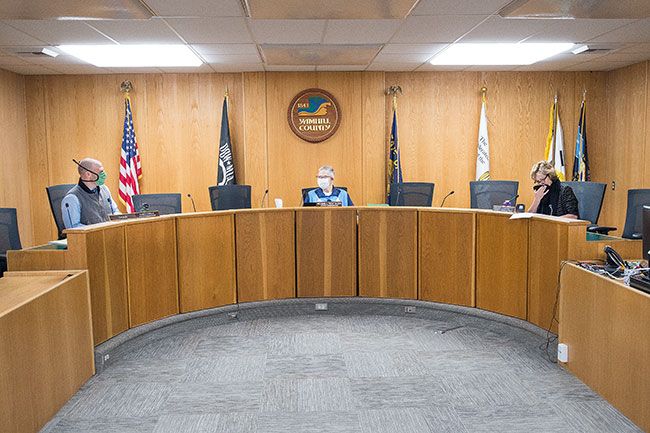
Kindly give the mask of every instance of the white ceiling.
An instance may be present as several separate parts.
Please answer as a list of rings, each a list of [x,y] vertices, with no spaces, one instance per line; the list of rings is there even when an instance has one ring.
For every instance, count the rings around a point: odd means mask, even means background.
[[[419,0],[404,19],[248,19],[239,0],[143,0],[156,16],[147,20],[0,20],[0,68],[23,74],[85,74],[135,72],[133,69],[99,68],[82,63],[70,56],[61,55],[55,59],[20,55],[15,53],[38,50],[42,47],[63,44],[122,44],[145,43],[188,44],[206,63],[198,68],[138,68],[137,72],[207,72],[337,70],[352,71],[497,70],[609,70],[650,59],[650,19],[579,19],[571,20],[505,19],[496,13],[512,0]],[[493,68],[432,66],[427,61],[450,44],[461,42],[516,42],[520,41],[539,42],[543,41],[585,43],[591,47],[611,49],[606,53],[573,55],[563,54],[530,66]],[[292,45],[300,46],[300,52],[327,52],[337,45],[343,51],[349,47],[350,54],[333,56],[340,64],[324,64],[320,56],[318,65],[300,63],[285,65],[267,62],[263,45],[269,53],[273,44],[290,51]],[[362,50],[366,46],[375,48],[374,54],[358,65],[352,50]],[[290,0],[275,0],[279,5]]]

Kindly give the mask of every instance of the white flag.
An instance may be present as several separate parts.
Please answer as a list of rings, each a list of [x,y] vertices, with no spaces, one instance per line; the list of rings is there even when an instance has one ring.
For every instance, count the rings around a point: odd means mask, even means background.
[[[557,118],[557,122],[555,142],[554,159],[554,166],[557,174],[560,181],[566,181],[565,158],[563,141],[563,130],[561,124],[558,109]]]
[[[480,118],[478,141],[478,148],[476,164],[476,180],[490,180],[489,161],[489,146],[486,111],[486,104],[483,100]]]

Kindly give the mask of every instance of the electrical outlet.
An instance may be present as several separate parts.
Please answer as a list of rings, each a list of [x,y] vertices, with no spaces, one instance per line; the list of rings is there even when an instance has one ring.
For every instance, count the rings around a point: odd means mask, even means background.
[[[328,304],[326,303],[316,303],[315,306],[315,310],[318,311],[327,311],[328,309]]]
[[[569,349],[567,345],[568,344],[561,343],[559,344],[558,345],[558,350],[557,357],[559,362],[563,362],[564,363],[568,362]]]
[[[611,189],[614,191],[616,188],[616,181],[614,180],[612,180],[611,185]]]
[[[414,314],[416,311],[416,307],[414,306],[406,306],[404,310],[406,312],[404,313]]]
[[[228,318],[233,319],[237,319],[238,315],[237,312],[230,312],[232,313],[228,313]]]
[[[109,354],[105,354],[103,358],[104,363],[105,362],[109,360],[110,356]]]

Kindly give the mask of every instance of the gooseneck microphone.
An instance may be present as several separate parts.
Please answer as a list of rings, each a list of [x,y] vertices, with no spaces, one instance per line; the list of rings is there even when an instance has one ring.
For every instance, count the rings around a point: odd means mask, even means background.
[[[443,199],[441,203],[440,207],[443,207],[445,202],[447,198],[455,193],[456,192],[452,190],[452,191],[449,192]]]
[[[513,201],[515,201],[519,196],[519,194],[517,194],[513,196],[505,201],[504,201],[503,205],[505,206],[509,206],[513,205]]]
[[[264,207],[264,201],[267,196],[269,192],[269,191],[268,187],[265,191],[261,201],[260,208]],[[304,199],[303,200],[304,202]]]
[[[188,192],[187,197],[190,198],[193,208],[193,211],[196,212],[196,208],[195,203],[191,194],[189,193]]]
[[[65,203],[66,211],[69,219],[70,227],[71,229],[73,225],[73,224],[70,213],[69,208],[69,203]]]

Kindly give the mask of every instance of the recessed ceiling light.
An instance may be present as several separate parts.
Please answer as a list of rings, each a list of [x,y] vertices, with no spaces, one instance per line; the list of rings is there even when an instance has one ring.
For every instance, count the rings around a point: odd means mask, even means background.
[[[83,61],[99,67],[194,67],[199,66],[203,63],[189,47],[182,45],[118,45],[62,45],[58,47],[62,51],[78,58]]]
[[[452,45],[434,57],[429,63],[436,65],[529,65],[540,61],[571,49],[575,45],[571,43],[458,43]]]

